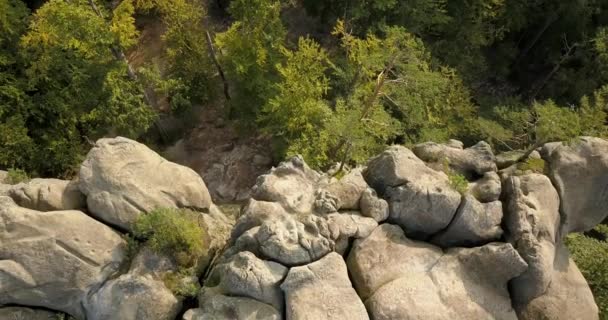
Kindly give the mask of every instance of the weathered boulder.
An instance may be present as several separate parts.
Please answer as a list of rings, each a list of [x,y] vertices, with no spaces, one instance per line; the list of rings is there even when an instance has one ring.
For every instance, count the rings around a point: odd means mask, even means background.
[[[453,220],[446,229],[434,237],[431,242],[443,247],[470,246],[477,246],[494,241],[499,240],[503,233],[501,226],[503,215],[502,203],[497,201],[486,203],[481,203],[472,196],[465,197]]]
[[[11,304],[46,307],[73,315],[78,319],[84,319],[84,312],[82,305],[87,295],[93,292],[118,270],[125,257],[125,242],[117,232],[79,211],[63,211],[41,212],[19,207],[9,197],[0,197],[0,274],[0,305]]]
[[[320,174],[309,168],[301,157],[294,157],[289,160],[281,163],[278,167],[274,168],[267,174],[258,177],[256,184],[252,189],[252,198],[260,201],[277,202],[285,209],[290,212],[297,213],[309,213],[313,211],[314,195],[318,183],[321,177]]]
[[[562,226],[562,237],[571,232],[580,232],[589,230],[604,220],[608,215],[608,141],[600,138],[583,137],[570,144],[560,143],[549,143],[543,146],[541,152],[543,159],[547,161],[549,169],[548,173],[559,193],[561,200]]]
[[[352,170],[339,180],[330,184],[319,192],[317,192],[317,197],[315,201],[315,206],[319,212],[336,212],[339,210],[359,210],[360,206],[359,202],[362,194],[368,187],[362,175],[362,168],[357,168]]]
[[[162,320],[171,320],[175,319],[181,308],[181,301],[176,298],[170,290],[166,288],[162,281],[155,279],[150,275],[141,276],[129,274],[125,274],[117,278],[109,281],[89,298],[84,306],[86,310],[87,319],[92,320],[118,319],[125,320],[145,320],[149,319]]]
[[[280,320],[282,317],[278,310],[275,309],[271,306],[250,298],[236,297],[231,297],[223,295],[214,294],[199,298],[200,308],[188,310],[183,316],[182,320],[214,320],[219,319],[242,320]]]
[[[511,281],[510,286],[514,301],[518,304],[524,304],[532,299],[541,295],[545,292],[552,278],[554,258],[555,258],[556,245],[560,240],[558,231],[560,220],[559,208],[560,200],[558,194],[548,177],[538,174],[531,174],[523,176],[513,176],[507,179],[505,183],[507,198],[507,206],[504,223],[507,230],[507,239],[516,249],[528,265],[526,271]]]
[[[348,263],[354,284],[364,301],[370,316],[375,319],[518,319],[512,307],[506,283],[525,269],[526,265],[510,244],[494,243],[471,249],[457,248],[448,250],[444,253],[438,248],[426,243],[407,239],[400,228],[386,224],[377,228],[370,237],[356,241],[348,259]]]
[[[361,319],[370,319],[361,300],[352,286],[348,277],[346,265],[340,255],[332,252],[316,262],[304,266],[291,268],[281,287],[285,293],[286,301],[286,318],[295,320],[302,319],[350,319],[354,320]]]
[[[424,238],[432,235],[445,228],[452,219],[461,201],[461,195],[450,186],[449,179],[445,173],[436,171],[428,167],[409,150],[401,146],[392,146],[369,162],[368,167],[364,172],[364,176],[367,182],[386,199],[390,207],[389,222],[401,225],[409,236]]]
[[[1,308],[0,306],[0,320],[58,320],[58,314],[45,310],[28,308],[24,307],[9,307]]]
[[[88,154],[80,169],[80,189],[87,197],[88,208],[92,215],[105,222],[128,230],[131,225],[142,212],[148,212],[159,207],[185,207],[203,211],[209,210],[213,205],[208,191],[201,177],[189,168],[167,161],[144,145],[129,139],[120,137],[112,139],[100,139]]]
[[[478,200],[483,203],[492,202],[499,200],[502,190],[501,180],[498,174],[492,171],[493,172],[486,172],[481,179],[469,183],[469,193],[475,197]]]
[[[35,210],[42,211],[73,210],[78,210],[86,208],[86,200],[84,196],[80,191],[78,186],[78,182],[74,181],[68,181],[56,179],[33,179],[25,183],[21,183],[12,187],[9,194],[17,204],[23,207]]]
[[[520,320],[565,320],[576,319],[595,320],[599,319],[598,308],[596,304],[592,293],[585,279],[572,259],[570,259],[566,248],[560,245],[557,252],[551,281],[545,292],[540,296],[533,299],[526,304],[515,306]]]
[[[361,194],[360,204],[361,214],[364,216],[373,218],[375,221],[380,222],[385,221],[389,216],[389,206],[387,202],[383,199],[378,197],[374,189],[368,188]]]
[[[416,156],[426,162],[431,163],[440,167],[444,165],[444,161],[447,161],[450,167],[454,170],[470,178],[480,175],[490,171],[497,171],[496,160],[491,147],[488,143],[482,141],[471,147],[466,149],[459,148],[452,146],[430,142],[415,145],[412,150]]]
[[[283,293],[279,286],[287,274],[288,269],[280,264],[275,262],[262,260],[258,258],[250,252],[241,252],[231,257],[227,262],[219,265],[214,269],[210,277],[207,281],[208,285],[204,288],[208,293],[211,289],[214,294],[218,294],[230,296],[248,297],[272,306],[277,310],[282,310],[284,301]]]

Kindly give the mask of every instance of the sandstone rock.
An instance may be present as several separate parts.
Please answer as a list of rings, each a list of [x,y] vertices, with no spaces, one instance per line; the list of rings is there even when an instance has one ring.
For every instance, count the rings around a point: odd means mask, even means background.
[[[242,320],[278,320],[282,319],[281,314],[271,306],[250,298],[236,297],[232,297],[221,295],[211,295],[199,300],[200,308],[188,310],[183,316],[183,320],[214,320],[219,319]]]
[[[370,235],[374,229],[378,226],[377,222],[371,218],[361,216],[359,212],[353,211],[355,212],[344,212],[331,214],[327,216],[327,223],[330,234],[330,238],[334,243],[334,251],[340,254],[344,254],[348,248],[350,239],[357,239],[364,238]]]
[[[98,218],[108,223],[128,230],[141,212],[148,212],[158,207],[186,207],[206,211],[213,205],[208,191],[202,179],[191,169],[167,161],[142,144],[120,137],[113,139],[100,139],[89,153],[80,170],[80,189],[87,197],[87,203],[89,211]]]
[[[207,282],[213,284],[205,290],[213,289],[215,293],[230,296],[248,297],[272,306],[277,310],[282,310],[284,301],[283,294],[279,286],[287,274],[288,269],[280,264],[274,262],[261,260],[250,252],[241,252],[231,257],[227,262],[216,266]]]
[[[385,220],[389,217],[389,206],[386,200],[379,198],[374,190],[368,187],[362,194],[360,201],[361,213],[364,216],[373,218],[376,222],[381,222]]]
[[[49,311],[37,309],[33,309],[24,307],[6,307],[4,308],[0,307],[0,320],[58,320],[58,314]]]
[[[496,156],[496,162],[498,169],[502,170],[503,169],[507,168],[515,164],[521,157],[525,155],[525,151],[521,150],[512,150],[514,151],[509,151],[501,153],[497,155]]]
[[[156,279],[161,279],[163,275],[169,272],[174,272],[178,270],[178,266],[176,262],[167,255],[158,253],[145,246],[139,250],[131,262],[129,273],[136,276],[141,276],[150,275]]]
[[[79,191],[78,182],[55,179],[33,179],[26,183],[21,183],[13,186],[9,193],[16,203],[21,206],[27,208],[40,211],[75,210],[86,208],[86,201],[84,195]]]
[[[250,199],[244,207],[240,216],[231,232],[231,241],[233,242],[246,231],[254,227],[259,226],[267,220],[275,220],[287,215],[287,213],[279,203],[275,202],[258,201],[254,199]]]
[[[475,198],[481,202],[491,202],[499,200],[502,191],[501,180],[499,176],[496,172],[486,172],[482,178],[476,181],[469,183],[469,191]]]
[[[509,244],[490,244],[485,246],[471,249],[457,249],[453,251],[449,251],[430,269],[428,274],[406,274],[381,287],[366,302],[366,307],[374,319],[449,319],[453,320],[462,319],[517,319],[515,312],[512,308],[506,281],[524,269],[525,264]]]
[[[151,275],[141,276],[126,274],[116,279],[110,280],[98,291],[93,294],[87,301],[85,307],[88,320],[101,320],[110,319],[133,320],[146,320],[150,319],[161,320],[174,320],[181,308],[181,301],[176,298],[169,289],[166,288],[162,281],[156,280]]]
[[[118,270],[125,257],[125,242],[118,233],[79,211],[62,211],[40,212],[18,207],[9,197],[0,197],[0,274],[0,305],[11,304],[45,307],[68,313],[79,319],[84,319],[84,311],[81,306],[87,295],[96,289]]]
[[[384,285],[406,274],[412,274],[423,273],[430,269],[439,259],[443,253],[440,249],[428,243],[413,241],[406,237],[402,229],[395,225],[387,224],[382,224],[374,230],[370,236],[363,239],[355,240],[347,261],[354,285],[361,298],[365,301],[377,290]]]
[[[608,141],[599,138],[583,137],[569,145],[562,143],[549,143],[542,147],[542,156],[549,164],[549,174],[561,197],[562,229],[562,237],[571,232],[580,232],[589,230],[604,220],[608,215]]]
[[[3,170],[0,170],[0,184],[7,184],[8,172]]]
[[[351,171],[338,181],[330,184],[323,190],[327,192],[318,193],[317,200],[320,204],[315,206],[323,208],[320,212],[336,212],[339,210],[360,210],[359,202],[362,194],[368,187],[363,177],[361,168],[358,168]],[[323,204],[328,201],[332,202],[330,209],[327,209]],[[329,198],[326,200],[323,198]]]
[[[548,177],[538,174],[530,174],[523,176],[512,176],[506,181],[505,186],[508,200],[505,215],[505,225],[507,229],[507,239],[517,250],[521,256],[528,264],[527,270],[522,274],[510,282],[511,290],[515,303],[524,304],[532,299],[541,295],[545,292],[551,280],[556,247],[556,241],[559,241],[559,234],[558,230],[560,221],[559,208],[560,198]]]
[[[314,193],[316,189],[316,184],[321,177],[318,173],[308,167],[301,157],[295,157],[285,162],[281,163],[278,167],[274,168],[268,173],[259,177],[255,185],[252,189],[252,198],[260,201],[277,202],[289,212],[300,213],[308,213],[312,212],[314,200]]]
[[[546,291],[540,296],[533,299],[528,303],[524,305],[516,306],[520,320],[565,320],[576,319],[595,320],[599,319],[598,312],[598,308],[595,303],[593,295],[585,279],[564,247],[560,247],[557,254],[552,275],[552,279]]]
[[[442,247],[471,246],[477,246],[494,241],[499,240],[503,233],[501,225],[503,214],[502,203],[498,201],[487,203],[481,203],[471,196],[467,196],[463,201],[454,218],[446,230],[442,232],[433,238],[432,242]]]
[[[445,228],[452,219],[461,201],[461,195],[450,186],[448,178],[443,172],[439,172],[429,168],[409,150],[400,146],[392,146],[368,163],[368,167],[364,172],[364,176],[367,182],[387,200],[390,208],[389,222],[402,226],[407,234],[411,236],[423,238],[433,234]]]
[[[486,172],[493,171],[497,171],[497,167],[495,163],[495,157],[489,144],[482,141],[471,147],[466,149],[452,147],[447,145],[430,142],[416,145],[412,150],[419,158],[426,162],[433,163],[443,164],[446,158],[450,167],[454,170],[464,175],[469,178],[473,177],[477,175],[482,175]]]
[[[366,309],[352,286],[349,279],[346,266],[341,256],[336,253],[330,253],[321,259],[305,266],[291,268],[281,287],[285,293],[286,301],[286,317],[293,320],[302,319],[369,319]]]

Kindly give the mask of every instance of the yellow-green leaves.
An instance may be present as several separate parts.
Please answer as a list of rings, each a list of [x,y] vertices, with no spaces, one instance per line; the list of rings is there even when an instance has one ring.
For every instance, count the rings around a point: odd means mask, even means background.
[[[113,11],[110,26],[110,30],[114,35],[122,49],[127,49],[136,44],[139,33],[135,26],[135,20],[133,16],[135,12],[135,9],[132,0],[124,0],[119,3]]]

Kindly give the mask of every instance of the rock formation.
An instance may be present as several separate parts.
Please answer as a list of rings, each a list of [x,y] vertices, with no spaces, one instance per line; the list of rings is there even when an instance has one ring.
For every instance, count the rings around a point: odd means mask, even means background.
[[[419,144],[412,149],[394,145],[369,161],[365,167],[355,168],[339,179],[311,170],[301,157],[292,157],[258,178],[236,222],[232,223],[212,202],[204,182],[193,171],[165,160],[145,146],[124,138],[99,140],[82,165],[78,181],[38,180],[14,186],[5,186],[0,201],[0,320],[22,317],[38,320],[62,311],[78,319],[168,320],[253,319],[512,319],[599,320],[592,292],[562,243],[566,234],[590,229],[608,216],[608,141],[584,137],[568,144],[549,143],[539,153],[547,163],[546,175],[509,169],[503,159],[499,167],[489,145],[483,142],[467,149],[459,142]],[[199,212],[209,247],[194,276],[179,275],[178,281],[201,286],[194,307],[165,283],[166,276],[179,274],[175,260],[144,247],[128,257],[124,235],[138,216],[158,207],[188,208]],[[469,183],[464,190],[452,184],[453,174],[461,174]]]

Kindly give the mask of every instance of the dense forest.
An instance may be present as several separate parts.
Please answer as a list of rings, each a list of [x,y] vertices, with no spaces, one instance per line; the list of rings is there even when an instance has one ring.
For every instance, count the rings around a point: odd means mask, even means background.
[[[187,114],[194,106],[220,106],[227,118],[245,134],[254,133],[272,136],[278,158],[298,153],[317,168],[325,168],[336,162],[357,164],[391,143],[409,144],[429,140],[442,141],[452,137],[468,142],[487,140],[498,151],[529,148],[548,141],[583,135],[603,136],[606,132],[606,107],[608,76],[608,2],[596,0],[536,1],[511,0],[420,0],[320,1],[243,0],[204,2],[193,0],[54,0],[44,1],[0,0],[0,168],[18,168],[39,176],[69,175],[95,139],[109,134],[161,141],[163,129],[158,120],[169,115]],[[159,58],[131,62],[129,53],[137,47],[147,20],[162,23],[162,53]]]

